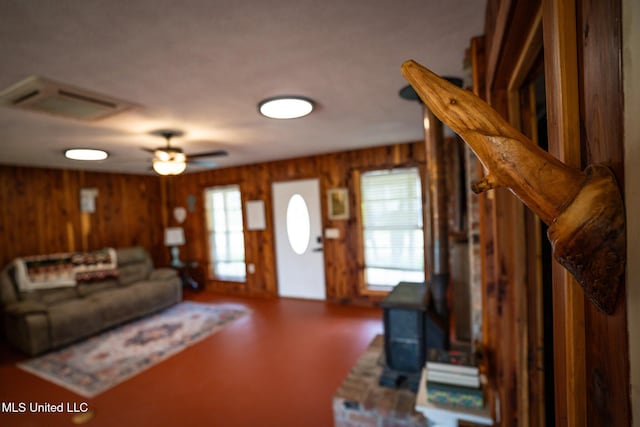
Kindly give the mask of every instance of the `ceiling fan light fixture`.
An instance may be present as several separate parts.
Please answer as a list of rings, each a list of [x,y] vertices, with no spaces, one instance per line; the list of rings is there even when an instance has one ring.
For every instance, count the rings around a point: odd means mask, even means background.
[[[152,161],[152,167],[154,171],[160,175],[178,175],[184,172],[186,168],[186,156],[181,149],[172,147],[170,145],[171,138],[175,136],[182,136],[184,132],[176,130],[158,130],[151,133],[166,138],[167,146],[164,148],[158,149],[154,151],[154,157]]]
[[[193,159],[200,158],[225,156],[229,153],[223,150],[217,150],[188,155],[183,152],[181,148],[171,146],[171,138],[177,136],[182,136],[183,132],[178,130],[164,129],[155,131],[151,132],[152,135],[165,137],[166,142],[166,146],[154,150],[150,149],[144,148],[145,151],[153,153],[152,167],[155,172],[161,175],[179,175],[185,171],[188,159],[191,164],[207,164]]]
[[[159,149],[155,151],[152,166],[157,173],[161,175],[177,175],[182,173],[186,168],[186,155],[179,149],[169,147],[166,149]]]
[[[64,154],[66,158],[74,160],[89,161],[97,161],[106,159],[108,157],[108,153],[104,150],[84,148],[66,149]]]
[[[161,175],[178,175],[184,172],[186,168],[186,161],[171,161],[173,160],[166,161],[154,159],[152,164],[153,170],[157,173]]]
[[[165,151],[159,150],[158,149],[155,153],[155,159],[162,162],[167,162],[171,160],[169,153]]]
[[[279,96],[266,99],[262,101],[258,104],[258,109],[261,114],[266,117],[276,119],[291,119],[303,117],[309,114],[313,111],[315,104],[311,99],[299,96]]]

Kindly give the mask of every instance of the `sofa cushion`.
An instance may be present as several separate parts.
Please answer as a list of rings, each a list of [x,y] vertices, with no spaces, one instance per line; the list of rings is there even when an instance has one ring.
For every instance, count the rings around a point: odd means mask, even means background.
[[[159,268],[152,271],[149,280],[167,280],[172,279],[178,276],[178,272],[174,269],[172,268]]]
[[[102,329],[103,325],[96,304],[87,298],[82,298],[63,302],[49,307],[49,318],[51,334],[51,345],[58,346],[69,343],[78,339],[92,334]]]
[[[148,255],[147,251],[143,248],[139,246],[133,246],[135,247],[120,248],[116,250],[118,265],[134,264],[146,261],[148,259]]]
[[[131,248],[125,248],[117,250],[118,268],[120,275],[119,283],[123,285],[129,285],[141,280],[146,280],[149,276],[153,268],[152,262],[146,250],[140,247],[133,247]]]
[[[126,286],[139,281],[144,280],[148,278],[148,272],[143,268],[137,265],[127,265],[119,267],[120,272],[120,276],[119,283]]]
[[[109,280],[88,282],[83,282],[78,284],[77,289],[78,293],[80,297],[85,297],[108,290],[113,289],[118,287],[118,281],[114,279]]]
[[[78,297],[77,287],[72,287],[70,288],[44,289],[20,293],[20,299],[26,301],[37,301],[47,305],[53,305],[65,301],[72,300]]]
[[[110,290],[106,292],[97,293],[87,298],[96,308],[96,313],[105,327],[112,326],[123,322],[138,316],[145,312],[140,310],[149,302],[142,300],[132,293],[131,286],[127,288],[119,288]]]
[[[161,308],[175,301],[180,299],[181,288],[178,286],[176,287],[174,281],[142,281],[130,286],[131,289],[135,294],[137,298],[145,302],[146,305],[155,309]]]
[[[181,288],[175,285],[175,281],[142,281],[128,286],[94,294],[88,298],[96,308],[105,327],[112,326],[147,314],[169,306],[179,301]]]
[[[23,316],[27,314],[36,313],[42,313],[47,314],[49,308],[44,304],[37,301],[20,301],[15,303],[11,304],[6,307],[5,312],[8,316],[15,316],[13,317]]]

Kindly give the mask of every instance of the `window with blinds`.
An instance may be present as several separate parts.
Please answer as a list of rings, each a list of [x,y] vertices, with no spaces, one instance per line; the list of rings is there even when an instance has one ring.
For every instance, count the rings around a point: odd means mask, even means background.
[[[402,281],[421,282],[425,281],[424,264],[424,242],[421,185],[419,172],[416,167],[399,169],[372,171],[361,174],[360,182],[365,272],[365,282],[369,288],[394,286]]]
[[[211,268],[210,275],[219,279],[235,281],[245,281],[246,277],[245,255],[243,225],[242,207],[240,190],[238,185],[220,187],[213,187],[205,190],[205,198],[208,234],[209,240]]]

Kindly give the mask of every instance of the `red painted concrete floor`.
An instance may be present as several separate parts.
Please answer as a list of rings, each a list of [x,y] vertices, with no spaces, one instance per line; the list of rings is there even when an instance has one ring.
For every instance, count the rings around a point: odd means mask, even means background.
[[[25,357],[1,343],[0,348],[0,403],[21,402],[88,404],[96,416],[84,425],[95,427],[156,426],[192,426],[329,427],[333,425],[332,396],[351,368],[376,334],[383,333],[381,309],[346,306],[321,302],[289,299],[268,300],[222,296],[205,291],[198,294],[187,294],[186,298],[203,302],[231,302],[243,304],[252,310],[252,314],[172,357],[93,398],[87,399],[17,368],[14,364]],[[3,414],[0,406],[0,426],[71,426],[72,414]]]

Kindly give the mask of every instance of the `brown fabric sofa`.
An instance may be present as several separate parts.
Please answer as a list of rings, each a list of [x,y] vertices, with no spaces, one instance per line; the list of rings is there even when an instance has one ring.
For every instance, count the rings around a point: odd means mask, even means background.
[[[175,270],[164,268],[155,270],[147,250],[139,247],[117,249],[117,274],[109,277],[62,288],[21,291],[16,281],[16,267],[14,263],[7,265],[0,274],[0,313],[2,317],[4,335],[10,344],[32,356],[68,344],[124,322],[146,315],[178,303],[182,298],[181,282]]]

